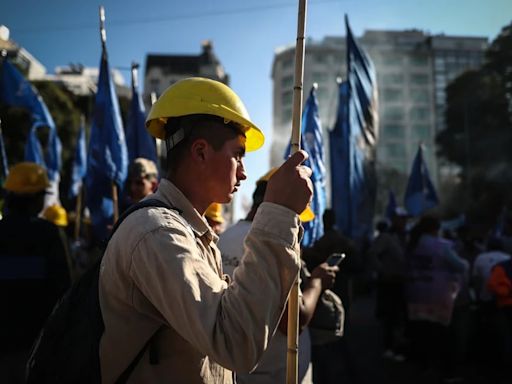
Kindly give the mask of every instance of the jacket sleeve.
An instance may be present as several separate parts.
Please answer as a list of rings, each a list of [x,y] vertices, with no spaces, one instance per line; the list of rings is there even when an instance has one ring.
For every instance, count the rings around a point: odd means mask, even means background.
[[[196,348],[226,368],[240,372],[249,371],[256,365],[274,332],[284,308],[288,295],[299,269],[299,241],[301,229],[297,214],[284,207],[264,202],[255,216],[251,230],[245,240],[245,255],[235,272],[233,282],[229,285],[216,273],[200,253],[193,235],[185,225],[177,225],[170,228],[161,228],[151,233],[137,245],[137,251],[133,253],[130,273],[135,285],[159,311],[167,323]]]

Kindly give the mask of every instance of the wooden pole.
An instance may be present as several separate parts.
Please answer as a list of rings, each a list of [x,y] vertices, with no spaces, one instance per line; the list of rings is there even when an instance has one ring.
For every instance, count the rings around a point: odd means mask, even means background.
[[[75,216],[75,226],[74,237],[75,241],[78,241],[80,236],[81,217],[82,203],[83,186],[80,186],[77,197],[75,211],[76,215]]]
[[[291,154],[295,153],[300,149],[301,127],[304,71],[304,56],[305,46],[304,42],[307,0],[299,0],[295,62],[294,88],[293,97],[292,122],[291,147]],[[299,274],[297,274],[288,302],[287,353],[287,384],[298,384],[298,350],[299,310]]]
[[[119,216],[118,197],[118,191],[117,186],[114,181],[113,183],[112,181],[112,191],[113,211],[113,223],[115,224],[118,220]]]

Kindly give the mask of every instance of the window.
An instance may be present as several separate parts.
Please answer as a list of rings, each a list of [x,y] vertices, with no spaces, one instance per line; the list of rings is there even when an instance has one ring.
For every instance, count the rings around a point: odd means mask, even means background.
[[[383,85],[400,85],[403,83],[404,79],[403,74],[395,73],[386,73],[381,76],[381,80]]]
[[[417,141],[426,141],[431,139],[430,130],[430,126],[425,124],[416,124],[414,125],[413,125],[411,130],[412,136],[413,139]]]
[[[413,66],[418,67],[427,66],[429,62],[427,56],[423,56],[417,55],[419,56],[413,56],[409,58],[409,61]]]
[[[292,118],[292,113],[291,104],[289,107],[283,108],[282,117],[282,121],[280,121],[284,124],[289,122]]]
[[[287,75],[282,78],[281,83],[282,88],[286,90],[287,89],[293,90],[293,83],[294,79],[292,75]]]
[[[390,102],[403,101],[403,91],[400,89],[394,89],[384,88],[381,94],[381,98],[383,102]]]
[[[429,76],[426,74],[422,74],[416,73],[418,74],[411,74],[410,77],[410,81],[414,84],[423,85],[428,84],[429,80]]]
[[[287,58],[282,61],[282,68],[285,70],[293,67],[294,61],[295,60],[291,58]]]
[[[413,121],[423,121],[428,120],[429,115],[429,111],[427,108],[417,107],[412,107],[410,111],[410,119]]]
[[[387,143],[385,146],[385,151],[388,158],[397,159],[405,159],[406,153],[405,149],[405,145],[402,143]]]
[[[418,103],[428,103],[429,101],[429,93],[427,90],[423,89],[411,89],[410,94],[412,101]]]
[[[400,107],[388,107],[383,109],[383,115],[384,119],[389,120],[399,120],[403,119],[404,115],[404,110]]]
[[[313,72],[312,79],[315,82],[319,83],[320,82],[326,82],[328,77],[326,73],[320,72]]]
[[[286,90],[282,95],[282,102],[283,106],[291,105],[292,103],[293,94],[293,90]]]
[[[383,54],[381,60],[382,60],[382,64],[386,66],[398,66],[402,64],[402,57],[400,56],[395,55],[391,54]]]
[[[320,55],[315,55],[314,58],[315,63],[320,64],[325,64],[327,61],[327,55],[323,54],[318,54]]]
[[[404,128],[402,125],[398,124],[387,124],[383,126],[382,133],[383,137],[387,139],[396,139],[403,138],[404,136]]]

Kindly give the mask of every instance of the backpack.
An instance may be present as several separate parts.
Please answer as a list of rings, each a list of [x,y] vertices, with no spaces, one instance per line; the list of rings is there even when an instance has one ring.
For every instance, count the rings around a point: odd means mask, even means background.
[[[101,383],[101,377],[99,353],[99,343],[104,330],[104,325],[99,302],[99,277],[102,255],[72,286],[55,306],[34,344],[26,368],[26,384],[55,383],[77,384],[94,383]],[[180,211],[156,199],[147,199],[132,206],[121,216],[114,226],[109,240],[122,222],[128,215],[137,210],[146,207],[162,207]],[[143,348],[120,376],[115,383],[125,383],[151,343],[151,337]]]

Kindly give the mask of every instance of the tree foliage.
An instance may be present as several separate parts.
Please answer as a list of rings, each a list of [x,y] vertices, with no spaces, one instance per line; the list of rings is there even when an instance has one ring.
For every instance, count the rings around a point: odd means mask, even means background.
[[[480,70],[466,72],[453,81],[446,89],[447,97],[446,122],[448,127],[437,135],[438,155],[460,166],[463,184],[458,193],[464,193],[460,200],[468,201],[464,209],[481,218],[483,212],[488,212],[488,216],[496,216],[503,206],[512,204],[512,170],[510,166],[512,159],[512,24],[504,27],[499,35],[491,44],[486,54],[486,63]]]

